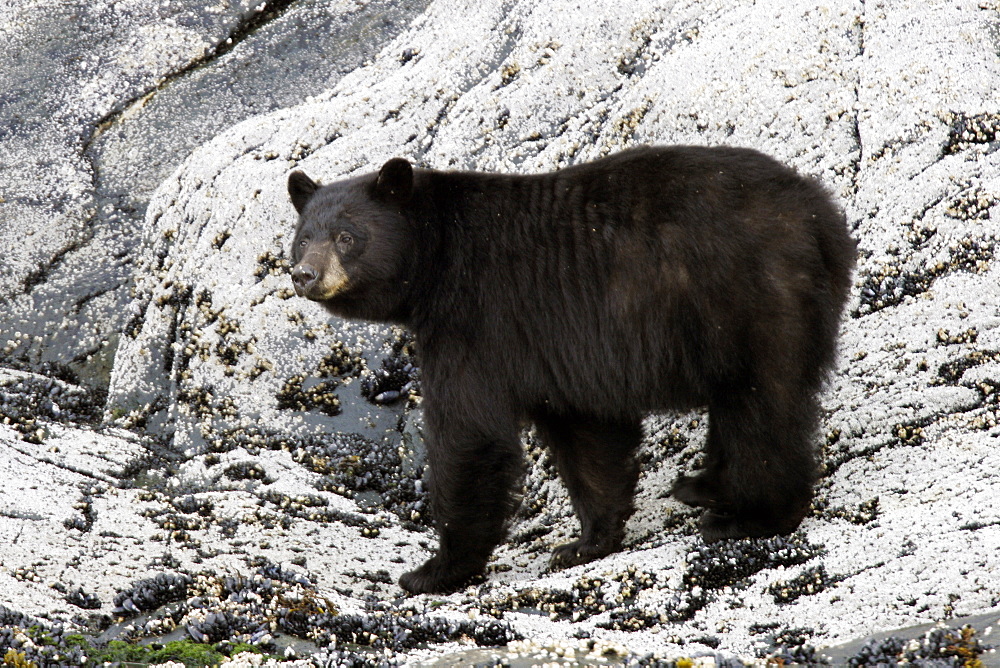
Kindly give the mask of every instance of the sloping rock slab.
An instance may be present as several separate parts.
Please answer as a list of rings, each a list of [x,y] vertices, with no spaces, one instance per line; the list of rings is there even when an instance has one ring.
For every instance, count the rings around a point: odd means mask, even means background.
[[[147,247],[137,262],[136,299],[114,366],[107,417],[120,425],[143,426],[162,437],[169,455],[148,467],[159,480],[141,480],[149,534],[142,578],[114,585],[127,598],[160,570],[191,579],[184,593],[208,596],[196,579],[258,573],[260,555],[297,572],[337,609],[370,616],[351,627],[351,642],[373,645],[384,659],[414,660],[461,647],[462,634],[480,644],[526,637],[543,646],[615,647],[638,662],[698,655],[815,657],[815,649],[880,631],[981,613],[997,608],[1000,511],[997,501],[1000,277],[995,260],[1000,168],[995,112],[1000,65],[991,46],[997,9],[976,2],[790,3],[736,7],[724,2],[681,3],[665,9],[625,0],[572,10],[560,3],[439,1],[370,63],[309,103],[242,123],[208,143],[161,185],[149,207]],[[861,249],[856,287],[843,330],[840,367],[826,394],[821,440],[827,469],[813,511],[793,537],[705,544],[696,536],[696,513],[665,497],[673,479],[695,463],[706,432],[704,413],[650,417],[641,454],[644,472],[624,552],[560,573],[548,571],[548,552],[577,531],[566,495],[529,431],[524,437],[530,464],[525,501],[484,582],[447,597],[401,597],[396,578],[429,554],[434,540],[421,505],[418,386],[386,407],[364,388],[381,368],[403,388],[410,380],[408,343],[399,331],[329,319],[312,304],[292,298],[284,271],[295,216],[284,191],[287,174],[298,167],[325,181],[376,166],[396,154],[428,166],[537,171],[587,159],[639,142],[732,143],[757,147],[823,179],[842,200]],[[286,633],[328,641],[340,616],[312,608],[317,615]],[[430,611],[455,627],[453,636],[431,619],[407,636],[397,619]],[[197,640],[219,619],[192,605],[183,611]],[[255,632],[225,622],[229,636],[253,640]],[[406,642],[426,631],[430,650],[419,650]],[[289,587],[307,585],[268,570]],[[204,518],[196,512],[202,498],[212,503]],[[19,568],[27,557],[14,551],[8,559]],[[158,635],[155,625],[129,633]]]

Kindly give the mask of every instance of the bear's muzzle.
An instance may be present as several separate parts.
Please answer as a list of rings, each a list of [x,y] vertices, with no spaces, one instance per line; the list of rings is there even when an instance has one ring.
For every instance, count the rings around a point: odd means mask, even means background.
[[[330,299],[344,291],[348,283],[348,277],[338,258],[332,254],[328,254],[324,265],[322,254],[317,252],[307,252],[306,256],[294,267],[291,273],[292,280],[296,294],[314,301],[322,301]]]

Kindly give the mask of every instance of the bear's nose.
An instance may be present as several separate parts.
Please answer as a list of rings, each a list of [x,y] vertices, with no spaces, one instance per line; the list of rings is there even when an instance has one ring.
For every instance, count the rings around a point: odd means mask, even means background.
[[[316,270],[311,266],[307,264],[299,264],[292,270],[292,279],[295,286],[298,291],[303,292],[307,291],[316,282],[318,274]]]

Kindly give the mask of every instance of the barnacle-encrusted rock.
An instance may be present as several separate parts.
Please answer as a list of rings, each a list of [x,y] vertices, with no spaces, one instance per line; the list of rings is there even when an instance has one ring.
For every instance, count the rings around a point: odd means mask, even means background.
[[[63,5],[25,0],[7,32],[28,62],[8,57],[2,75],[17,94],[29,64],[77,72],[58,95],[84,110],[45,118],[31,110],[55,99],[33,89],[0,108],[1,160],[13,159],[0,192],[0,240],[10,272],[0,271],[0,365],[0,425],[0,536],[0,656],[40,665],[87,665],[75,633],[160,644],[167,638],[251,645],[279,656],[292,638],[303,665],[407,665],[414,657],[548,635],[551,639],[506,648],[547,662],[575,656],[655,666],[746,660],[819,663],[827,646],[872,631],[982,612],[994,608],[1000,377],[997,242],[1000,231],[1000,163],[997,116],[995,3],[983,2],[672,3],[613,0],[566,11],[565,3],[435,0],[413,25],[379,23],[379,49],[360,39],[367,65],[341,78],[331,52],[287,69],[335,77],[312,101],[236,125],[195,151],[179,169],[161,167],[209,138],[188,121],[184,146],[152,131],[131,151],[131,120],[164,119],[164,99],[205,78],[217,65],[251,72],[286,59],[276,52],[247,69],[242,46],[210,57],[188,17],[221,26],[230,16],[288,10],[255,34],[295,34],[296,17],[383,16],[395,3],[355,2],[236,4],[201,17],[190,2]],[[430,555],[435,540],[425,494],[418,351],[397,330],[337,321],[294,294],[287,273],[295,217],[284,190],[288,172],[301,167],[325,183],[403,155],[419,166],[532,173],[573,164],[638,143],[733,144],[758,148],[820,179],[842,204],[860,248],[859,271],[816,439],[825,473],[800,534],[779,540],[705,546],[697,539],[697,517],[668,497],[675,477],[698,469],[711,424],[705,412],[651,417],[644,425],[639,491],[622,552],[570,571],[548,572],[549,552],[579,530],[553,460],[526,430],[525,499],[485,580],[451,596],[399,600],[398,575]],[[989,638],[953,630],[915,641],[874,643],[853,662],[973,662]],[[46,51],[17,46],[46,26],[65,26],[69,34]],[[119,100],[137,98],[102,125],[86,160],[72,152]],[[25,134],[34,127],[66,128],[53,165],[51,143]],[[162,85],[148,85],[193,54],[207,62]],[[177,118],[225,119],[194,104]],[[110,401],[86,389],[111,374]],[[102,190],[110,182],[131,186],[141,180],[142,193]],[[333,33],[319,31],[329,51],[343,47]],[[494,646],[474,661],[502,663]],[[167,571],[180,580],[156,585],[156,573]],[[277,98],[248,96],[263,111]],[[137,172],[159,150],[156,170]],[[144,218],[146,194],[160,184]],[[107,164],[115,154],[133,167]]]

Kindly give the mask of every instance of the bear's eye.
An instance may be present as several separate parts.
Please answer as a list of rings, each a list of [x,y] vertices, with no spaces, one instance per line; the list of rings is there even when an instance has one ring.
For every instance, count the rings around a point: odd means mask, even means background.
[[[352,245],[354,241],[352,235],[346,232],[341,232],[337,239],[338,244],[345,247],[348,247]]]
[[[308,244],[308,240],[304,239],[302,239],[299,244],[300,247],[306,247]]]

